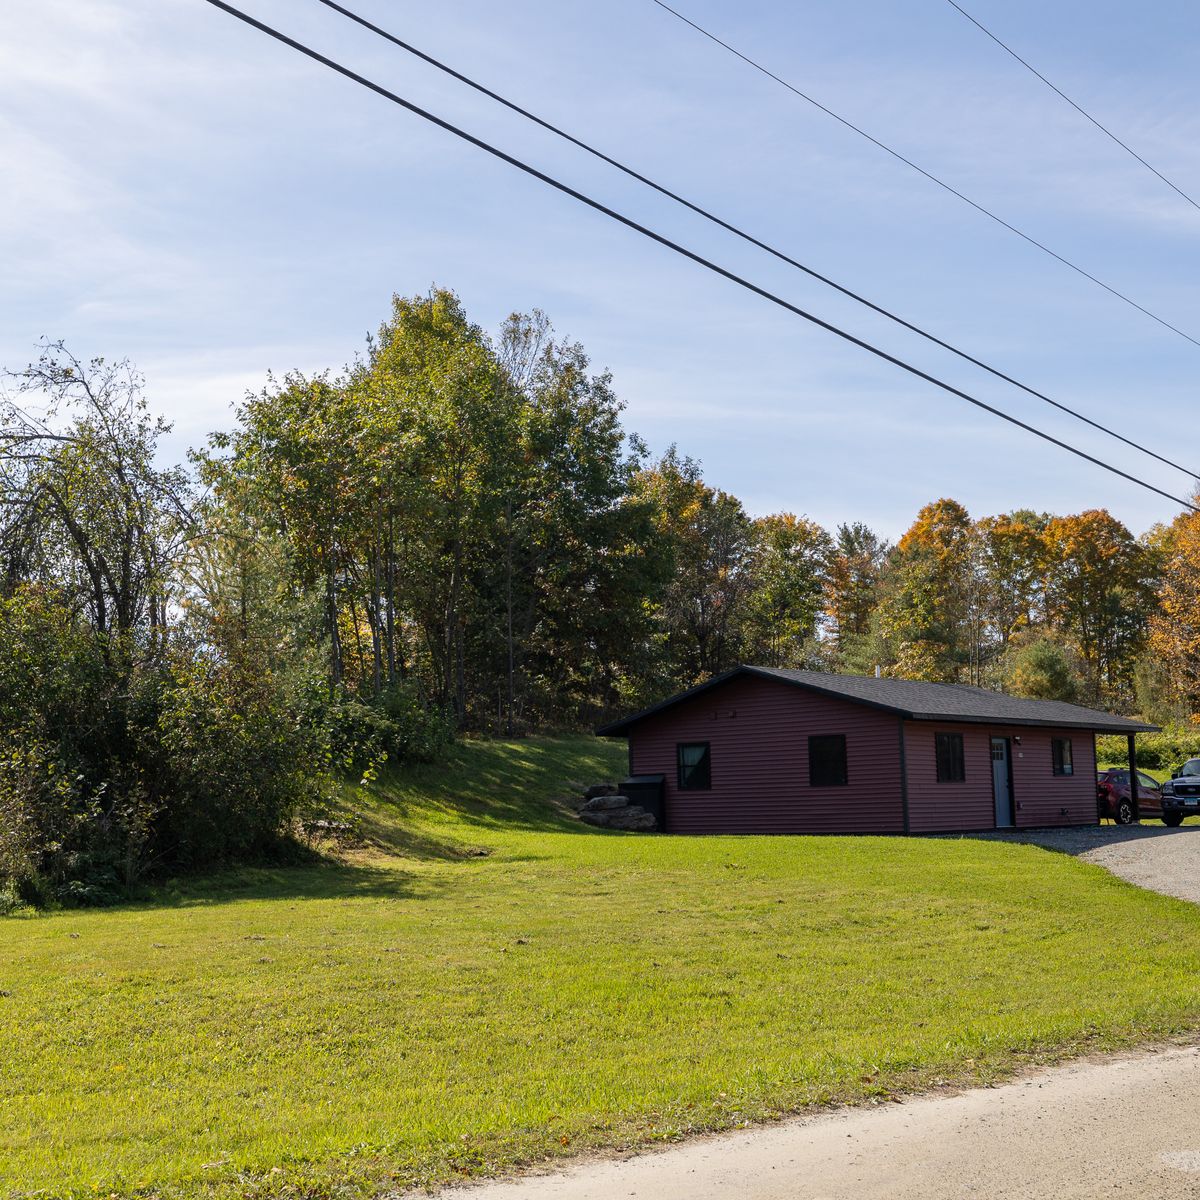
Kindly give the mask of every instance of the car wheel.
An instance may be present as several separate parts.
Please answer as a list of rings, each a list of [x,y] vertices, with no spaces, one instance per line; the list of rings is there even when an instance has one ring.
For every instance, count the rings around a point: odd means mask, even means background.
[[[1183,819],[1183,813],[1179,811],[1164,810],[1162,814],[1162,819],[1165,825],[1173,828],[1180,826]]]
[[[1116,823],[1126,825],[1134,823],[1135,816],[1133,802],[1127,798],[1122,798],[1117,801],[1115,817]]]

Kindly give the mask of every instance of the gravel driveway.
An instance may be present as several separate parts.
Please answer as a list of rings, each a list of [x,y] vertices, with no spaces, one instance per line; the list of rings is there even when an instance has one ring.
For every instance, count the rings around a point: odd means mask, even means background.
[[[1103,867],[1132,884],[1200,904],[1200,824],[1188,824],[1172,829],[1157,823],[1127,826],[1107,825],[1057,829],[1040,829],[978,835],[991,839],[1031,844],[1066,853]]]
[[[879,1200],[1092,1200],[1102,1196],[1135,1200],[1197,1200],[1200,1196],[1200,1139],[1189,1120],[1159,1120],[1158,1113],[1190,1113],[1200,1089],[1200,1051],[1193,1047],[1062,1066],[994,1088],[918,1098],[896,1105],[839,1110],[738,1133],[690,1140],[662,1151],[579,1162],[552,1173],[515,1178],[442,1193],[457,1200]],[[1139,886],[1200,904],[1200,824],[1170,828],[1150,824],[1011,831],[967,836],[1036,845],[1093,862]]]

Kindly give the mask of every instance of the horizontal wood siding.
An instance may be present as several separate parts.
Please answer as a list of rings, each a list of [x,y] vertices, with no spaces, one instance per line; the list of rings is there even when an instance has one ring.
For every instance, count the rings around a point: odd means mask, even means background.
[[[1094,735],[1091,731],[1064,729],[1026,729],[1012,732],[1009,736],[1021,736],[1021,744],[1013,747],[1013,788],[1016,805],[1015,819],[1018,827],[1097,824],[1099,819],[1097,808]],[[1070,776],[1053,776],[1051,738],[1070,738],[1075,772]]]
[[[991,830],[995,825],[995,816],[990,753],[990,730],[980,725],[931,722],[905,722],[905,735],[910,833]],[[961,783],[937,782],[935,736],[939,732],[957,732],[963,736],[965,778]]]
[[[1097,824],[1094,746],[1094,735],[1087,730],[1048,729],[1013,726],[921,722],[905,722],[910,832],[978,831],[996,827],[989,740],[994,736],[1010,738],[1014,816],[1016,827]],[[936,732],[960,732],[963,736],[966,779],[960,783],[939,783],[936,778],[935,737]],[[1074,762],[1073,776],[1052,775],[1051,738],[1070,737]]]
[[[899,722],[895,716],[835,698],[824,697],[772,680],[744,676],[643,720],[630,731],[630,761],[633,774],[660,773],[666,777],[667,830],[679,833],[814,833],[903,832],[899,755]],[[807,737],[818,734],[845,734],[847,745],[847,786],[810,788]],[[710,742],[712,787],[709,791],[680,791],[677,786],[677,744],[685,742]]]

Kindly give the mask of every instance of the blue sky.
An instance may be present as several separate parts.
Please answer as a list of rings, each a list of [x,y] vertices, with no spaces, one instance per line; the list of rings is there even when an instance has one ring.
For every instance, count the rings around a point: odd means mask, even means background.
[[[231,422],[231,407],[270,370],[338,368],[386,314],[391,294],[452,286],[478,322],[493,330],[510,310],[540,307],[614,376],[628,424],[659,450],[674,441],[755,513],[788,509],[830,524],[859,518],[895,537],[924,501],[951,494],[977,515],[1025,506],[1064,512],[1105,505],[1138,531],[1174,515],[1173,506],[979,413],[614,225],[194,0],[8,0],[0,30],[0,363],[17,367],[32,356],[38,336],[64,337],[78,353],[131,357],[146,373],[152,402],[176,421],[178,449]],[[1193,466],[1200,351],[1006,233],[693,33],[647,0],[423,4],[354,0],[361,13],[823,271],[1060,399]],[[1200,339],[1199,213],[1116,148],[940,0],[677,1],[680,8],[884,140]],[[1179,495],[1189,481],[937,351],[627,181],[308,0],[243,0],[248,11],[792,300]],[[969,9],[1186,190],[1200,196],[1200,8],[1173,1],[1136,6],[1104,0],[972,0]]]

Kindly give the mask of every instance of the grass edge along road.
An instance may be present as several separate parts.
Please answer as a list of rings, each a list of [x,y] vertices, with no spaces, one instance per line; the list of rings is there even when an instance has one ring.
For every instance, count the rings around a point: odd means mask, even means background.
[[[730,1128],[832,1102],[881,1102],[901,1091],[998,1079],[1027,1064],[1190,1033],[1200,1026],[1200,908],[1136,889],[1089,865],[1032,847],[969,839],[658,837],[592,832],[553,804],[565,782],[621,773],[623,748],[581,737],[461,744],[445,766],[387,773],[359,805],[365,846],[339,864],[248,870],[166,886],[153,901],[120,909],[63,912],[0,922],[0,1196],[341,1197],[491,1173],[589,1148],[644,1145],[702,1130]]]

